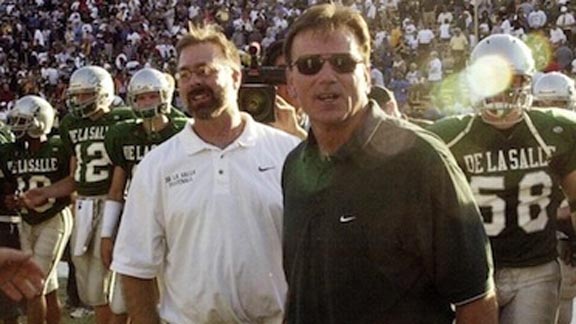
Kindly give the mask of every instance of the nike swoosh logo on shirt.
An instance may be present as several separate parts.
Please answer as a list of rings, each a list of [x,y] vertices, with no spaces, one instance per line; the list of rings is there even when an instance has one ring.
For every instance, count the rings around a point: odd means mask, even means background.
[[[275,166],[271,166],[265,167],[259,166],[258,169],[258,171],[263,172],[270,170],[275,168]]]
[[[347,223],[355,220],[356,218],[356,216],[348,216],[345,215],[341,216],[339,220],[340,220],[341,223]]]

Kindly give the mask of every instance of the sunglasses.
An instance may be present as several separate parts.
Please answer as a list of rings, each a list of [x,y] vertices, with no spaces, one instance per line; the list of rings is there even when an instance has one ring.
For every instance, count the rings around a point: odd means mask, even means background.
[[[298,72],[304,75],[315,75],[321,70],[325,62],[329,62],[333,70],[340,74],[349,73],[353,72],[355,69],[357,64],[363,63],[363,59],[358,59],[347,53],[336,53],[338,54],[322,55],[309,55],[300,57],[288,66],[292,67],[296,66]]]

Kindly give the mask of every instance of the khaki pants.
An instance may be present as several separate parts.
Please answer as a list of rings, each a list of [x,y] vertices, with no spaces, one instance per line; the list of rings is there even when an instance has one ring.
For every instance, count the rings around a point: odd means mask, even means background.
[[[47,294],[58,289],[57,272],[57,266],[62,257],[67,243],[70,237],[73,225],[73,220],[71,212],[69,208],[64,208],[62,211],[53,217],[39,224],[31,225],[25,222],[21,223],[20,236],[22,250],[31,253],[34,259],[40,266],[46,275],[46,277],[43,294]]]
[[[100,306],[108,304],[108,295],[110,290],[111,280],[111,272],[103,265],[100,248],[102,219],[104,208],[105,197],[79,197],[76,201],[76,208],[75,212],[76,222],[71,238],[72,260],[76,268],[76,277],[78,288],[79,298],[86,304],[92,306]],[[91,215],[87,215],[85,211],[87,203],[92,206],[89,210]],[[81,255],[77,246],[84,246],[85,248]],[[88,226],[90,230],[83,230],[81,226]],[[81,220],[82,217],[92,218],[88,220]]]
[[[497,295],[500,312],[500,324],[531,324],[554,323],[559,302],[560,274],[559,262],[555,260],[538,266],[518,268],[504,268],[496,269],[494,276],[497,290]]]

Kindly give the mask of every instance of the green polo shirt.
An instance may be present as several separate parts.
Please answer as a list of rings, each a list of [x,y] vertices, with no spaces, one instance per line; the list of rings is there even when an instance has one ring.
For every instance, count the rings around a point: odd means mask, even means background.
[[[451,323],[454,317],[450,304],[462,304],[485,295],[492,287],[492,268],[489,244],[483,228],[480,215],[466,180],[448,149],[436,136],[408,122],[389,118],[372,102],[362,125],[339,151],[328,159],[321,157],[313,133],[288,156],[283,172],[284,212],[284,267],[289,287],[286,315],[288,323]]]

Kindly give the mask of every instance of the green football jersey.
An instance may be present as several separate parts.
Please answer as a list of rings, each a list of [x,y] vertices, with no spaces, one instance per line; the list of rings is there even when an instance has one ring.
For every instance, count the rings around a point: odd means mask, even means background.
[[[188,118],[184,112],[175,107],[171,107],[170,111],[169,116],[171,119],[184,118]]]
[[[48,186],[68,176],[69,172],[69,158],[63,148],[61,139],[57,136],[53,136],[47,141],[42,144],[39,151],[34,153],[27,149],[24,142],[19,141],[12,143],[4,144],[0,146],[0,167],[6,176],[6,180],[16,192],[22,193],[30,189]],[[24,208],[19,211],[25,221],[30,224],[38,224],[53,217],[64,208],[70,204],[70,197],[51,199],[43,205],[33,209],[28,209]]]
[[[144,129],[142,120],[131,120],[117,124],[111,127],[107,133],[105,139],[105,146],[107,153],[113,164],[122,167],[131,178],[135,170],[135,167],[149,151],[171,137],[182,129],[188,120],[184,118],[172,118],[169,125],[158,133],[147,134]]]
[[[469,115],[446,118],[428,127],[447,143],[467,177],[483,216],[486,232],[490,236],[496,266],[522,267],[536,265],[553,260],[556,256],[556,212],[564,197],[559,181],[576,168],[576,113],[559,109],[527,110],[524,120],[507,130],[500,130],[486,123],[477,115]]]
[[[0,216],[15,216],[18,214],[17,211],[10,209],[5,205],[4,200],[4,196],[14,194],[17,190],[16,186],[8,182],[1,167],[0,169]],[[0,148],[6,144],[13,142],[13,137],[9,131],[6,133],[11,136],[6,136],[0,135]],[[0,128],[4,130],[8,130],[3,123]],[[4,134],[3,130],[0,134]]]
[[[104,142],[105,134],[112,125],[122,121],[135,118],[132,111],[128,109],[123,109],[117,108],[105,114],[97,120],[93,120],[82,118],[78,118],[70,114],[66,115],[61,122],[59,127],[65,149],[69,155],[75,156],[77,163],[74,178],[78,194],[82,196],[91,196],[106,195],[110,185],[113,167],[105,149]]]

